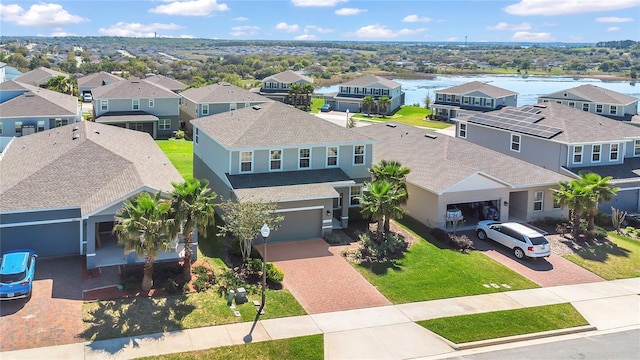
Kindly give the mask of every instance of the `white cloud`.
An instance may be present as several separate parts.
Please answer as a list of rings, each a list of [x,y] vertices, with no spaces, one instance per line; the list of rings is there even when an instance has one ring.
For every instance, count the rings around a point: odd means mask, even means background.
[[[422,22],[427,23],[432,21],[432,19],[431,18],[422,16],[423,17],[421,17],[417,15],[413,14],[405,17],[402,21],[405,22]]]
[[[547,42],[555,40],[550,33],[542,32],[537,33],[524,31],[517,31],[511,38],[511,40],[516,41],[539,42]]]
[[[486,26],[487,31],[488,30],[500,30],[519,31],[530,30],[532,25],[528,24],[530,23],[524,22],[520,24],[509,24],[505,22],[499,22],[498,24],[491,26]]]
[[[154,37],[158,31],[173,30],[182,29],[182,26],[171,23],[168,24],[156,23],[147,24],[119,22],[107,28],[100,28],[98,31],[102,34],[109,36],[136,37]],[[164,36],[161,33],[160,36]]]
[[[610,27],[605,30],[608,32],[615,32],[620,30],[622,28],[615,26],[614,27]]]
[[[512,15],[521,15],[525,16],[536,15],[543,15],[550,16],[566,14],[574,14],[594,12],[599,12],[617,10],[635,7],[639,5],[638,0],[559,0],[520,0],[519,3],[507,6],[503,10]]]
[[[250,19],[246,17],[237,17],[232,19],[234,21],[247,21]]]
[[[315,35],[311,34],[305,34],[301,35],[294,37],[294,40],[316,40],[317,38]]]
[[[314,25],[308,25],[304,27],[304,32],[306,33],[311,31],[315,31],[322,34],[326,34],[334,32],[334,30],[332,29],[324,28]]]
[[[48,36],[53,37],[60,37],[73,36],[77,36],[76,34],[63,31],[54,31]]]
[[[226,11],[230,8],[225,4],[218,4],[216,0],[170,0],[168,4],[159,6],[149,9],[149,12],[154,13],[170,15],[193,16],[209,16],[212,12],[219,11]]]
[[[88,19],[76,15],[72,15],[59,4],[47,3],[40,3],[33,5],[27,10],[16,4],[4,5],[0,3],[0,20],[24,26],[42,26],[59,27],[88,21]]]
[[[336,15],[347,16],[357,15],[359,14],[367,11],[366,9],[352,8],[343,8],[339,9],[334,12]]]
[[[332,7],[338,5],[336,4],[347,2],[347,0],[291,0],[291,1],[294,6],[303,7]]]
[[[459,38],[457,37],[450,37],[445,40],[447,41],[454,42],[459,40]]]
[[[275,27],[275,29],[287,32],[287,33],[291,33],[298,32],[299,30],[299,26],[296,24],[292,24],[290,25],[284,22],[280,22],[282,23],[278,23]]]
[[[252,36],[257,34],[259,29],[261,29],[257,26],[246,25],[244,26],[236,26],[231,28],[231,32],[229,34],[232,36],[237,37]]]
[[[613,17],[600,17],[596,18],[596,22],[607,23],[623,23],[635,21],[634,20],[633,18],[629,18],[615,17],[611,16]]]
[[[393,30],[384,25],[375,24],[363,27],[357,30],[353,35],[357,37],[364,38],[392,38],[404,35],[411,35],[419,33],[426,31],[426,28],[413,29],[409,29]]]

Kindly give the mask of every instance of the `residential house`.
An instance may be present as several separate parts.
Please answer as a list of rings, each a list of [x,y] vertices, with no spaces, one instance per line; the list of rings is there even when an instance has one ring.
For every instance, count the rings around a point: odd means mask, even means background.
[[[192,88],[186,90],[180,93],[181,97],[180,106],[180,116],[181,122],[184,122],[188,130],[192,132],[191,120],[197,118],[218,114],[224,112],[250,107],[272,101],[271,99],[228,83],[219,83],[202,87]]]
[[[344,228],[348,226],[348,208],[357,205],[363,182],[371,179],[367,169],[371,166],[373,140],[365,136],[279,102],[269,102],[263,104],[193,120],[194,136],[194,177],[209,179],[211,188],[223,199],[235,199],[239,201],[273,201],[278,203],[278,212],[284,216],[284,220],[268,241],[290,241],[318,237],[331,233],[333,228]]]
[[[638,98],[589,84],[585,84],[573,88],[564,90],[541,96],[538,99],[538,103],[543,104],[553,102],[592,113],[609,117],[618,120],[629,120],[638,113]]]
[[[441,90],[435,92],[435,98],[431,107],[434,114],[439,117],[449,120],[463,114],[473,112],[482,112],[495,110],[507,106],[517,106],[517,97],[518,93],[488,84],[478,81],[474,81]]]
[[[154,139],[171,137],[173,133],[179,129],[179,109],[180,95],[162,86],[136,78],[131,78],[92,89],[93,99],[93,113],[95,122],[123,127],[149,133]]]
[[[446,228],[452,225],[449,221],[460,217],[464,218],[463,228],[473,228],[478,221],[485,219],[527,222],[548,217],[565,217],[568,211],[555,206],[550,188],[569,177],[460,139],[423,129],[396,123],[386,123],[354,128],[354,130],[377,141],[374,148],[372,161],[376,163],[383,159],[390,161],[398,161],[412,170],[406,179],[409,202],[404,207],[407,211],[407,215],[430,227]]]
[[[604,176],[614,176],[613,182],[622,189],[610,205],[623,210],[635,212],[639,211],[640,167],[640,128],[633,125],[583,111],[579,109],[550,102],[516,108],[506,108],[492,112],[457,118],[456,131],[457,137],[482,146],[568,176],[577,177],[580,171],[592,171]],[[608,211],[610,206],[606,206],[601,210]]]
[[[307,84],[313,84],[313,79],[292,70],[288,70],[267,77],[262,80],[262,85],[259,91],[259,94],[273,100],[282,102],[286,104],[292,104],[292,99],[290,98],[289,91],[291,85],[296,84],[304,85]]]
[[[20,83],[11,80],[0,83],[0,152],[15,138],[77,122],[82,120],[81,108],[76,97],[30,85]]]
[[[143,79],[145,81],[164,87],[174,92],[174,93],[178,93],[188,86],[177,80],[161,75],[155,74],[157,75],[148,76]]]
[[[173,189],[171,182],[183,182],[179,173],[150,137],[143,133],[87,121],[83,121],[27,136],[16,138],[0,159],[0,247],[5,251],[21,248],[33,248],[40,256],[85,255],[87,268],[140,263],[145,260],[134,252],[127,254],[112,234],[116,213],[123,207],[124,201],[144,191],[154,193],[161,191],[167,193]],[[174,241],[169,248],[159,254],[159,260],[180,259],[184,245]]]
[[[102,71],[100,72],[91,74],[81,77],[77,79],[78,89],[78,93],[81,95],[87,93],[91,93],[92,90],[97,87],[108,85],[112,83],[125,80],[125,79],[121,77],[107,72]]]
[[[71,76],[68,74],[44,67],[40,67],[16,76],[13,80],[24,84],[31,85],[39,87],[46,87],[48,80],[54,78],[58,76],[62,76],[66,78]]]
[[[389,114],[393,113],[401,107],[404,103],[404,93],[401,88],[401,84],[385,78],[374,75],[367,75],[362,77],[354,79],[339,85],[339,92],[325,95],[325,101],[338,111],[357,113],[365,111],[369,111],[377,113],[382,112]],[[362,105],[363,99],[367,96],[372,96],[376,101],[373,109],[364,109]],[[381,109],[377,102],[382,97],[387,97],[390,101],[386,109]]]

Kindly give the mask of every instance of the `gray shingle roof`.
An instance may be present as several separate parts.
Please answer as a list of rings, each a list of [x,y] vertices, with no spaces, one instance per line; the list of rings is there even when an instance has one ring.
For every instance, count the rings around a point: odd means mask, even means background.
[[[282,83],[288,84],[297,82],[301,81],[309,83],[313,83],[313,79],[304,75],[302,75],[291,70],[286,70],[286,71],[276,74],[267,77],[263,79],[263,82],[268,82],[266,81],[273,80]]]
[[[611,90],[603,88],[590,84],[585,84],[573,88],[541,96],[541,98],[560,99],[565,99],[564,93],[572,94],[580,98],[596,103],[628,105],[639,100],[638,98]]]
[[[28,89],[25,85],[25,84],[20,83],[13,80],[6,80],[8,81],[0,82],[0,91],[7,91],[24,90],[28,90]]]
[[[494,98],[498,98],[507,96],[516,95],[519,93],[498,87],[478,81],[473,81],[467,83],[451,87],[437,91],[437,93],[451,94],[456,95],[466,95],[473,92],[478,91],[482,93],[486,94]]]
[[[102,71],[97,73],[91,74],[78,78],[77,81],[79,87],[96,87],[119,81],[126,80],[119,76]]]
[[[254,148],[280,146],[295,145],[366,143],[373,143],[373,140],[359,133],[324,120],[315,116],[279,102],[268,102],[256,107],[251,107],[200,118],[191,121],[192,124],[211,136],[227,148]]]
[[[126,80],[113,83],[93,89],[92,94],[94,99],[123,99],[146,98],[179,98],[179,95],[162,86],[138,79],[139,78],[131,78]]]
[[[369,74],[340,84],[340,86],[368,87],[374,86],[378,88],[384,88],[393,89],[397,87],[401,86],[401,84],[391,80],[381,77],[374,75]]]
[[[145,187],[155,190],[171,191],[171,181],[183,182],[179,173],[147,133],[84,121],[17,138],[6,148],[0,161],[0,211],[7,211],[69,207],[80,207],[83,215],[109,204]]]
[[[147,77],[142,80],[158,85],[175,92],[179,91],[188,86],[177,80],[161,75],[152,75],[154,76]]]
[[[4,102],[0,104],[0,117],[16,117],[29,116],[33,117],[52,116],[77,116],[79,113],[79,105],[77,97],[49,90],[26,84],[14,84],[12,85],[19,85],[28,91],[18,96]],[[11,83],[8,87],[12,87]]]
[[[26,84],[34,85],[39,86],[37,85],[46,84],[47,80],[58,76],[63,76],[68,78],[69,74],[64,73],[44,67],[38,68],[17,76],[12,80]]]
[[[242,102],[249,102],[253,103],[262,102],[271,102],[272,100],[258,94],[249,91],[228,83],[220,83],[201,87],[191,88],[179,93],[184,97],[191,100],[196,103],[219,103]]]
[[[437,194],[441,193],[450,187],[475,174],[481,173],[505,183],[514,188],[555,184],[560,181],[567,181],[568,177],[509,156],[457,138],[435,133],[431,131],[397,123],[395,129],[384,124],[378,124],[369,126],[354,128],[359,132],[379,141],[374,148],[373,162],[377,162],[383,159],[400,161],[404,165],[409,167],[411,171],[407,178],[408,182]],[[426,133],[438,136],[434,139],[425,136]]]

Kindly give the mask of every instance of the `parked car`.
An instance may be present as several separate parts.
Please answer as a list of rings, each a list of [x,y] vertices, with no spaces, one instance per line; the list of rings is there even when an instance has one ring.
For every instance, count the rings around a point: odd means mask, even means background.
[[[320,111],[323,112],[330,112],[332,109],[331,105],[326,103],[324,104],[320,107]]]
[[[502,223],[490,220],[479,221],[476,230],[477,236],[482,240],[493,240],[507,247],[513,251],[516,258],[521,259],[525,257],[533,258],[546,257],[550,256],[550,245],[548,240],[539,232],[531,228],[521,224],[512,222]]]
[[[35,274],[36,262],[37,256],[33,250],[13,250],[2,255],[2,259],[0,265],[0,300],[9,300],[30,297],[32,292],[32,285]]]
[[[94,99],[92,99],[92,94],[90,93],[84,93],[82,96],[82,101],[85,102],[90,102]]]

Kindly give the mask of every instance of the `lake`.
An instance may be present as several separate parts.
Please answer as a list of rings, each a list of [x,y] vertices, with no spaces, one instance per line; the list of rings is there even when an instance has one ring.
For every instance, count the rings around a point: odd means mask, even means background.
[[[564,76],[532,76],[524,77],[520,75],[483,75],[449,76],[442,75],[432,79],[417,79],[413,80],[401,79],[393,79],[402,85],[402,89],[405,93],[405,104],[409,105],[417,103],[424,107],[424,99],[429,91],[432,101],[435,97],[435,91],[474,81],[479,81],[512,91],[518,92],[518,106],[536,103],[539,96],[571,88],[585,84],[591,84],[635,97],[640,99],[640,82],[636,84],[628,81],[605,81],[597,79],[584,78],[576,79]],[[316,92],[321,93],[338,92],[338,85],[328,87],[318,88]]]

